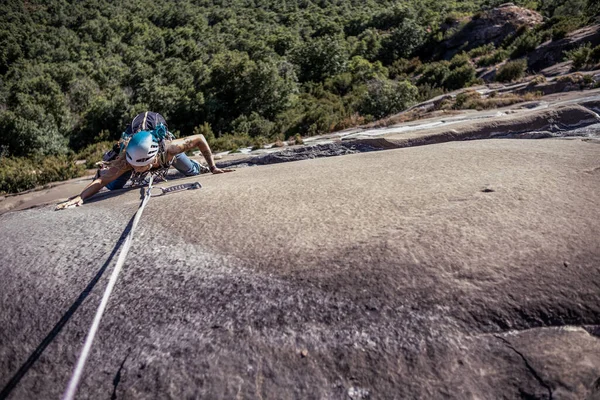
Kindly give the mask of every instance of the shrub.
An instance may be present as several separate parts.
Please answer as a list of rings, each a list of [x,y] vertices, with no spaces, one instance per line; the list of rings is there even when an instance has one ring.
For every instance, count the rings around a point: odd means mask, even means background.
[[[33,162],[28,159],[24,158],[3,157],[0,161],[0,193],[15,193],[30,189],[36,186],[37,182],[37,177],[35,168]]]
[[[450,90],[454,90],[462,88],[468,86],[472,83],[475,78],[476,72],[475,68],[468,62],[466,64],[454,69],[449,73],[447,77],[443,83],[444,87]]]
[[[328,77],[338,74],[345,71],[347,67],[348,53],[345,42],[336,37],[322,36],[300,44],[291,51],[290,60],[298,67],[299,71],[298,76],[301,82],[316,81],[321,81]]]
[[[382,42],[381,34],[378,30],[374,29],[367,29],[359,34],[353,51],[353,55],[358,55],[363,57],[371,61],[375,60],[378,54],[381,50],[382,45],[381,40]]]
[[[387,65],[391,64],[397,59],[410,57],[425,41],[426,34],[425,29],[414,20],[410,19],[406,19],[390,31],[390,35],[383,38],[381,50],[378,57]]]
[[[304,144],[304,143],[300,134],[297,134],[293,136],[289,138],[288,137],[287,144],[291,146],[294,145],[300,145]]]
[[[470,57],[474,58],[478,57],[485,56],[495,51],[495,47],[493,43],[488,44],[478,47],[471,50],[467,53]]]
[[[561,76],[556,80],[559,82],[565,82],[573,84],[579,85],[581,89],[592,86],[594,82],[593,76],[589,75],[585,75],[579,72],[573,74]]]
[[[587,74],[583,76],[583,83],[584,85],[589,87],[593,86],[594,82],[594,80],[593,76]]]
[[[86,169],[90,169],[94,168],[96,163],[102,160],[104,153],[112,149],[114,143],[110,141],[101,142],[89,145],[78,153],[75,157],[75,159],[80,160],[86,160],[85,167]]]
[[[579,83],[582,79],[582,74],[578,72],[573,74],[560,76],[556,79],[557,82],[568,83]]]
[[[371,115],[375,118],[381,118],[387,115],[394,114],[407,108],[415,102],[418,95],[418,89],[408,81],[399,82],[386,80],[373,80],[367,84],[367,89],[360,100],[358,110],[363,115]]]
[[[477,65],[480,67],[484,67],[494,65],[499,63],[507,59],[509,55],[508,51],[504,49],[499,49],[493,53],[488,56],[484,56],[477,61]]]
[[[344,96],[351,91],[353,84],[354,76],[349,72],[345,72],[336,75],[332,77],[326,79],[323,85],[324,89],[325,89],[340,96]]]
[[[541,36],[536,33],[532,31],[527,31],[526,33],[518,37],[513,43],[512,47],[513,49],[510,56],[514,59],[522,56],[535,49],[541,42]]]
[[[539,91],[534,91],[536,92],[528,92],[523,95],[523,100],[526,101],[531,101],[536,100],[543,96],[543,93]]]
[[[378,61],[372,63],[365,59],[358,56],[356,56],[351,59],[348,69],[352,76],[352,82],[366,82],[373,79],[382,78],[387,78],[389,74],[388,69],[386,68]]]
[[[234,120],[232,123],[234,134],[247,134],[252,137],[263,136],[268,137],[272,134],[275,124],[271,121],[262,117],[257,112],[252,112],[250,116],[242,115]]]
[[[67,153],[67,141],[60,133],[57,127],[54,117],[45,113],[42,107],[32,104],[28,104],[21,107],[18,113],[7,111],[0,106],[0,146],[6,147],[8,152],[11,156],[24,157],[31,156],[35,154],[54,155]]]
[[[450,61],[449,67],[451,70],[462,67],[466,65],[470,65],[470,58],[467,53],[461,52],[463,53],[456,54]]]
[[[255,137],[252,146],[252,150],[258,150],[264,148],[264,147],[267,143],[267,139],[266,138],[262,136],[257,136],[259,137]]]
[[[345,106],[340,97],[327,92],[321,93],[314,93],[319,95],[318,98],[309,94],[303,94],[300,104],[304,110],[285,133],[289,136],[298,133],[304,136],[311,136],[332,131],[335,127],[348,113]]]
[[[237,135],[225,134],[213,140],[210,146],[213,151],[236,151],[241,148],[252,147],[254,143],[254,139],[247,135]]]
[[[421,77],[417,81],[418,86],[426,85],[430,85],[432,87],[439,87],[443,86],[443,82],[450,73],[449,62],[445,61],[441,61],[439,62],[435,62],[425,65]]]
[[[426,85],[422,85],[418,86],[419,93],[418,96],[417,100],[418,102],[422,102],[433,98],[441,95],[445,93],[445,92],[444,88],[434,87],[428,84],[424,84]]]
[[[476,109],[478,110],[489,109],[507,106],[525,101],[530,101],[540,97],[540,93],[528,93],[522,96],[509,93],[510,94],[499,94],[491,95],[487,98],[483,98],[477,91],[467,91],[457,95],[455,103],[453,107],[455,109]]]
[[[453,25],[458,23],[462,20],[466,18],[465,17],[464,13],[461,13],[457,11],[450,11],[446,16],[443,22],[447,25]]]
[[[449,110],[454,107],[455,102],[452,98],[451,96],[443,96],[434,103],[434,110]]]
[[[594,47],[591,52],[590,54],[590,58],[593,63],[596,64],[599,62],[600,62],[600,45]]]
[[[533,79],[529,82],[529,86],[532,86],[543,83],[546,83],[547,81],[546,77],[543,75],[537,75],[533,77]]]
[[[477,101],[481,99],[481,94],[475,91],[468,90],[464,92],[457,94],[454,108],[459,109],[477,108],[472,105],[477,103]]]
[[[73,158],[63,155],[58,156],[49,156],[32,159],[12,157],[4,157],[0,158],[0,193],[15,193],[27,190],[51,182],[64,180],[82,176],[85,171],[83,166],[75,164]]]
[[[565,52],[565,59],[571,60],[573,63],[573,69],[578,70],[584,67],[591,61],[592,50],[590,42],[578,47],[578,48]]]
[[[421,60],[417,57],[409,60],[402,58],[395,61],[388,69],[390,78],[395,79],[406,79],[410,75],[414,74],[416,70],[422,66]]]
[[[524,76],[527,66],[527,62],[524,58],[520,60],[512,61],[508,62],[499,69],[496,77],[496,81],[503,82],[509,82],[517,80]]]
[[[84,166],[75,164],[73,157],[62,155],[60,156],[48,157],[44,157],[41,163],[41,166],[38,170],[38,185],[42,185],[50,182],[61,181],[81,176],[85,173]]]
[[[194,128],[193,133],[194,135],[201,134],[205,137],[208,143],[212,146],[212,144],[215,140],[215,136],[213,132],[210,124],[206,122],[205,122],[201,125],[199,125]]]
[[[361,125],[365,123],[365,118],[358,113],[354,113],[349,116],[344,118],[335,125],[334,130],[341,130]]]
[[[552,31],[552,40],[556,41],[564,38],[569,33],[585,25],[587,19],[577,16],[565,16],[561,17],[553,18],[551,22],[553,24]]]

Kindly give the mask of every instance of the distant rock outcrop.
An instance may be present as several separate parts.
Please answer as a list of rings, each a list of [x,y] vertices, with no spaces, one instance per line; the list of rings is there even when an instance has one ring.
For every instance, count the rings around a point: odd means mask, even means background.
[[[590,42],[592,46],[600,45],[600,25],[591,25],[569,33],[564,39],[556,41],[549,41],[542,44],[528,56],[528,68],[533,72],[538,72],[559,62],[563,61],[565,51],[570,50]]]
[[[424,130],[422,134],[414,136],[405,134],[393,135],[382,137],[360,136],[354,136],[334,142],[301,147],[290,148],[276,152],[218,163],[220,167],[238,167],[256,165],[264,165],[295,161],[397,148],[421,146],[455,141],[474,140],[498,138],[512,138],[533,139],[576,136],[574,137],[590,136],[596,139],[600,136],[600,119],[597,115],[600,106],[598,101],[588,101],[581,105],[572,105],[537,109],[526,113],[517,114],[499,113],[499,115],[479,122],[473,122],[465,126],[451,128],[435,132]],[[594,126],[584,133],[581,128]]]
[[[524,8],[516,6],[512,3],[506,3],[496,8],[482,13],[466,24],[463,28],[444,43],[446,49],[445,58],[450,58],[459,51],[472,49],[490,43],[494,43],[497,47],[508,36],[516,32],[520,27],[525,26],[530,28],[539,24],[543,21],[543,17],[537,12]]]

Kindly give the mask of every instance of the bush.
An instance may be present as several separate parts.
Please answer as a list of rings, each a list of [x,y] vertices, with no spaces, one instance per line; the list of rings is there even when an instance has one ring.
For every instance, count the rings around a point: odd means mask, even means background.
[[[399,82],[386,80],[382,81],[378,80],[373,80],[367,84],[367,89],[360,100],[358,111],[363,115],[371,115],[375,118],[381,118],[385,116],[399,112],[407,108],[415,102],[418,95],[418,89],[408,81]]]
[[[323,87],[327,90],[340,96],[343,96],[347,94],[351,91],[353,84],[353,75],[349,72],[345,72],[326,79]]]
[[[445,93],[445,92],[444,88],[434,87],[428,84],[424,84],[426,85],[422,85],[418,86],[419,93],[418,96],[417,100],[418,102],[422,102],[441,95]]]
[[[591,52],[590,54],[590,58],[593,63],[596,64],[599,62],[600,62],[600,45],[594,47]]]
[[[390,78],[400,80],[405,79],[409,76],[415,73],[416,70],[422,66],[422,64],[419,58],[407,59],[402,58],[395,61],[389,68],[389,74]]]
[[[487,98],[483,98],[477,91],[467,91],[457,95],[453,109],[473,109],[482,110],[508,106],[513,104],[536,99],[540,97],[540,93],[527,93],[522,96],[510,93],[506,94],[497,94],[494,92]]]
[[[424,43],[426,35],[425,29],[412,19],[406,19],[392,30],[390,35],[382,39],[382,48],[379,54],[381,61],[388,65],[401,58],[408,58]]]
[[[523,77],[525,73],[527,66],[527,62],[525,59],[508,62],[499,69],[495,79],[500,82],[511,82],[519,79]]]
[[[267,143],[267,139],[266,138],[262,136],[259,136],[254,138],[252,146],[252,150],[258,150],[264,148],[264,147]]]
[[[513,43],[512,47],[513,49],[510,56],[514,59],[522,56],[536,49],[536,48],[541,42],[541,36],[536,33],[532,31],[527,31],[526,33],[518,37]]]
[[[310,94],[303,94],[300,104],[303,109],[296,119],[286,131],[286,136],[290,136],[298,133],[304,136],[313,136],[317,134],[330,132],[335,129],[336,125],[348,115],[348,111],[343,103],[341,98],[326,91],[321,92],[317,89],[314,96]],[[351,97],[355,97],[354,93]]]
[[[591,60],[592,50],[591,45],[589,42],[575,49],[565,52],[565,59],[573,61],[573,69],[577,70],[581,69],[587,65],[593,60]]]
[[[353,114],[349,116],[344,118],[335,125],[334,130],[343,130],[348,128],[357,126],[361,125],[365,123],[365,118],[359,114],[357,113],[353,113]]]
[[[9,157],[4,157],[0,158],[0,193],[15,193],[31,189],[51,182],[60,181],[77,177],[82,176],[85,171],[83,165],[76,165],[72,157],[62,155],[60,156],[53,156],[39,157],[34,160],[25,158]]]
[[[81,176],[85,173],[84,166],[82,165],[76,165],[72,157],[61,155],[63,156],[48,157],[44,157],[41,163],[41,166],[38,170],[38,185],[42,185],[50,182],[61,181]]]
[[[312,39],[299,45],[291,51],[291,60],[298,68],[299,72],[298,77],[301,82],[305,82],[312,81],[316,82],[321,81],[328,77],[344,72],[347,68],[348,52],[345,42],[336,37],[329,37],[325,36]]]
[[[474,58],[484,56],[494,52],[495,51],[495,47],[493,43],[488,44],[478,47],[471,50],[467,53],[470,57]]]
[[[480,67],[485,67],[497,64],[507,59],[509,55],[508,51],[504,49],[499,49],[493,53],[488,56],[484,56],[477,61],[477,65]]]
[[[448,13],[444,19],[443,23],[447,25],[453,25],[457,24],[463,20],[465,19],[465,14],[457,11],[452,11]]]
[[[213,132],[210,124],[206,122],[205,122],[201,125],[199,125],[194,128],[193,133],[195,135],[202,134],[206,139],[210,146],[215,141],[215,136]]]
[[[236,151],[241,148],[249,147],[253,147],[255,143],[254,139],[247,135],[237,135],[225,134],[213,140],[210,146],[213,151]]]
[[[356,56],[351,59],[348,69],[352,76],[352,80],[355,84],[359,82],[363,83],[373,79],[378,79],[387,78],[389,74],[388,69],[386,68],[378,61],[372,63],[362,57]]]
[[[357,42],[353,51],[353,55],[358,55],[363,57],[368,60],[372,61],[376,59],[378,54],[381,50],[382,45],[381,42],[381,34],[378,30],[372,29],[367,29],[357,36]]]
[[[25,158],[21,158],[3,157],[0,161],[0,193],[15,193],[30,189],[36,186],[37,182],[37,176],[33,162]]]
[[[471,85],[475,78],[476,72],[475,68],[469,63],[468,63],[452,70],[447,77],[443,83],[444,87],[449,90],[454,90],[462,88]]]
[[[595,82],[593,77],[590,75],[584,75],[583,78],[583,82],[584,86],[591,87],[593,86]]]
[[[531,81],[530,81],[528,86],[532,86],[543,83],[546,83],[547,81],[546,77],[543,75],[535,75]]]
[[[450,61],[449,67],[451,70],[462,67],[466,65],[470,65],[470,58],[467,53],[463,52],[462,53],[456,54]]]
[[[600,15],[600,1],[596,0],[589,0],[587,1],[586,12],[591,16],[596,16]]]
[[[481,94],[475,91],[468,90],[464,92],[457,94],[454,108],[461,109],[478,108],[474,105],[481,99]]]
[[[90,169],[95,168],[96,163],[102,160],[104,153],[112,149],[114,142],[108,141],[101,142],[89,145],[78,153],[75,157],[75,159],[80,160],[86,160],[85,167],[86,169]]]
[[[450,73],[449,62],[445,61],[441,61],[424,65],[423,71],[421,76],[417,81],[418,86],[428,85],[432,87],[441,87],[446,78]]]
[[[67,150],[67,141],[59,132],[55,120],[51,115],[45,114],[42,108],[33,104],[29,104],[20,108],[18,113],[8,111],[0,110],[0,145],[7,149],[8,154],[12,156],[21,157],[31,156],[35,154],[42,155],[51,155],[66,154]]]
[[[249,117],[245,115],[241,115],[232,122],[232,127],[235,134],[249,135],[253,137],[263,136],[268,137],[272,135],[275,123],[262,117],[257,112],[252,112]]]
[[[563,17],[553,18],[551,22],[553,26],[552,29],[552,40],[556,41],[564,38],[569,33],[576,30],[584,25],[588,21],[582,17],[576,16],[565,16]]]
[[[594,83],[594,78],[590,75],[585,75],[579,72],[573,74],[561,76],[557,78],[557,82],[563,82],[579,85],[582,90],[585,88],[590,88]]]

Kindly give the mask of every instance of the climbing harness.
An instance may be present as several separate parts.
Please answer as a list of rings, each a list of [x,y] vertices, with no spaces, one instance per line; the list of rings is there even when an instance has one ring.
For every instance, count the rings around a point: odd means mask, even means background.
[[[145,186],[147,183],[148,176],[150,176],[150,179],[154,179],[163,181],[167,181],[166,177],[169,169],[169,167],[162,167],[157,169],[149,171],[141,172],[133,172],[130,178],[131,183],[131,187],[141,186]]]
[[[147,188],[142,203],[136,213],[129,233],[126,238],[111,276],[104,293],[85,341],[83,347],[63,398],[65,400],[70,400],[74,399],[75,393],[80,380],[94,339],[99,327],[100,321],[107,305],[110,296],[116,283],[118,276],[121,271],[131,245],[133,236],[144,209],[152,195],[153,183],[155,175],[151,175],[149,179]],[[202,188],[202,185],[198,182],[194,182],[172,186],[167,188],[158,188],[162,191],[161,195],[186,190]]]

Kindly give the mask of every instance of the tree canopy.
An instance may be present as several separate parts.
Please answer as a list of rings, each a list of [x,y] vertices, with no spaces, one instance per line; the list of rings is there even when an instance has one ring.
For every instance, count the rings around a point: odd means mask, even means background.
[[[455,1],[413,0],[84,0],[8,0],[3,2],[4,15],[0,21],[0,154],[9,156],[59,155],[98,142],[117,138],[135,113],[150,109],[165,115],[171,129],[185,135],[208,123],[217,137],[227,134],[240,134],[277,139],[297,134],[308,135],[326,132],[344,125],[348,119],[359,114],[363,120],[379,118],[409,106],[421,95],[417,85],[453,89],[461,87],[474,78],[474,69],[468,62],[456,64],[441,61],[423,68],[419,79],[408,80],[405,68],[411,58],[432,53],[427,49],[438,39],[440,28],[449,15],[469,15],[504,2],[485,0]],[[569,14],[581,15],[598,8],[597,0],[569,0],[569,7],[559,1],[543,0],[538,8],[551,17]]]

